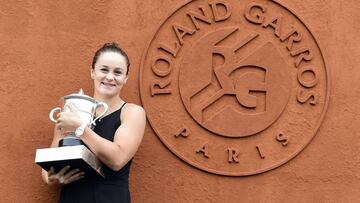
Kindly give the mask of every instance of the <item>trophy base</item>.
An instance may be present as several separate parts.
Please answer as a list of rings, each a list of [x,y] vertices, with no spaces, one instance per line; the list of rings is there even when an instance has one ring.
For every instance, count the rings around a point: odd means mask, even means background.
[[[68,136],[70,137],[66,137],[60,140],[58,146],[60,147],[69,146],[73,146],[84,145],[84,144],[81,140],[80,138],[76,137]]]
[[[45,170],[48,171],[50,167],[54,167],[55,171],[58,172],[64,167],[68,165],[74,170],[76,168],[85,173],[85,177],[88,176],[96,176],[104,178],[104,174],[102,172],[101,167],[101,163],[89,149],[83,145],[76,146],[68,146],[53,148],[37,149],[36,152],[35,162],[39,165]]]

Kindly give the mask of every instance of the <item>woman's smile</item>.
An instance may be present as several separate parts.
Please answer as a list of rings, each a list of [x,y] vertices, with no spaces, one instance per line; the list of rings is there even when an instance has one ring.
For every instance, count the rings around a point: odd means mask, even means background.
[[[106,87],[115,87],[116,85],[116,84],[104,82],[101,82],[100,84]]]

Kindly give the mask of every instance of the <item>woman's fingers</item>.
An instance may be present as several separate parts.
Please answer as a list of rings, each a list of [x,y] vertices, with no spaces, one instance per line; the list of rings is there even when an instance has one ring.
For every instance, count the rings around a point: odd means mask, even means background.
[[[48,176],[50,176],[54,174],[55,174],[55,170],[54,167],[50,167],[50,168],[48,172]]]
[[[67,107],[70,111],[58,113],[60,114],[58,118],[57,117],[56,129],[60,130],[63,133],[61,134],[65,134],[67,132],[74,132],[78,126],[79,126],[82,124],[82,120],[80,115],[78,113],[75,106],[72,104],[68,104]]]
[[[69,165],[64,167],[57,173],[56,173],[54,168],[52,166],[48,172],[48,178],[49,184],[58,184],[62,185],[71,183],[84,177],[84,172],[82,172],[78,169],[74,169],[70,170],[69,171],[70,167]]]
[[[54,183],[55,180],[56,182],[57,177],[56,179],[56,175],[54,167],[51,167],[49,171],[48,170],[48,174],[47,183],[50,185]]]
[[[58,174],[60,175],[59,180],[60,183],[63,184],[68,184],[77,180],[84,177],[84,172],[82,172],[78,169],[73,169],[69,171],[70,170],[68,170],[70,167],[65,171],[67,171],[69,172]]]
[[[65,176],[64,175],[70,168],[70,166],[68,165],[64,167],[58,172],[57,176],[58,175],[61,176]]]
[[[80,176],[73,176],[70,178],[65,180],[64,183],[65,184],[69,184],[77,180],[84,178],[84,176],[82,175],[78,175]]]
[[[61,112],[57,114],[57,120],[56,118],[57,122],[57,123],[61,121],[62,112]]]
[[[64,184],[68,184],[73,182],[82,178],[84,178],[84,172],[79,172],[81,171],[77,170],[78,171],[73,174],[69,176],[65,175],[67,176],[64,176]]]
[[[70,177],[81,170],[77,169],[74,169],[72,170],[71,170],[64,175],[66,177],[64,178],[69,178]]]

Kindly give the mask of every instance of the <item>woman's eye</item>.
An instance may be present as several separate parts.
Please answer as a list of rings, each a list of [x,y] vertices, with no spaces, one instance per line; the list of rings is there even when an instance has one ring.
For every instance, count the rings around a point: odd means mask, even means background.
[[[120,71],[116,71],[114,72],[116,76],[117,74],[117,76],[122,74],[122,72]]]
[[[99,70],[101,70],[101,72],[108,72],[108,70],[104,68]]]

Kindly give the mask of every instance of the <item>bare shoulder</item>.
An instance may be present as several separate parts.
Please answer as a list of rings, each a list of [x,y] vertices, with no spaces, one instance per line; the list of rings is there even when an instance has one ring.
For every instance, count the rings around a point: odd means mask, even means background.
[[[132,103],[128,103],[123,107],[122,112],[122,117],[123,119],[129,117],[134,117],[134,116],[138,118],[141,117],[145,118],[146,116],[145,110],[140,106]]]

